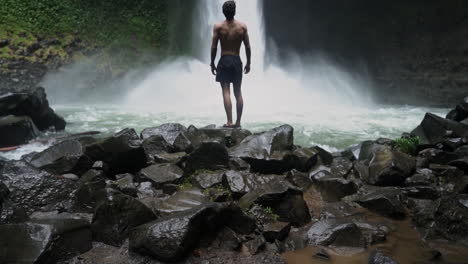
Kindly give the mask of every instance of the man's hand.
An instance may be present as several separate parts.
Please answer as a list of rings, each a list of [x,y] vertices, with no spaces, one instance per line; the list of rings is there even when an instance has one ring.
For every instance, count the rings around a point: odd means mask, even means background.
[[[245,74],[248,74],[250,71],[250,64],[248,64],[246,65],[244,70]]]
[[[214,63],[213,63],[210,65],[211,67],[212,74],[216,76],[217,72],[217,69]]]

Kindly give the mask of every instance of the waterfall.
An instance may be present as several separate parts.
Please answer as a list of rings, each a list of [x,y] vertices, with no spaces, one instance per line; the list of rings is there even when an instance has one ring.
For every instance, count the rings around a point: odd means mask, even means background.
[[[331,113],[332,117],[337,113],[371,103],[363,91],[369,86],[365,79],[354,76],[331,63],[321,56],[306,56],[290,53],[288,64],[271,63],[265,64],[265,57],[274,62],[275,50],[266,50],[266,41],[261,0],[237,0],[237,10],[236,19],[246,23],[249,30],[252,49],[252,69],[250,74],[244,76],[243,87],[244,98],[246,102],[245,111],[247,116],[263,119],[287,113],[289,116],[300,115],[318,115],[317,118],[323,118],[326,112]],[[193,52],[190,57],[176,58],[160,65],[132,89],[127,96],[126,105],[156,112],[195,113],[220,116],[224,114],[221,100],[219,84],[215,82],[209,68],[212,33],[214,23],[224,20],[222,9],[223,0],[197,0],[193,23],[187,26],[192,27],[192,37],[183,41],[190,41]],[[245,62],[244,46],[241,50],[241,58]]]

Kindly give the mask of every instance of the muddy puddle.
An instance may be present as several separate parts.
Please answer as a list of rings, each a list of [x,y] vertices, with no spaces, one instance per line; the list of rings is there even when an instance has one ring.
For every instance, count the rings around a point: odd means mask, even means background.
[[[347,248],[319,247],[310,247],[297,251],[284,253],[282,256],[288,264],[321,264],[325,263],[336,264],[366,264],[372,252],[377,248],[401,264],[430,264],[434,263],[455,264],[468,264],[468,246],[451,244],[446,241],[423,241],[419,232],[414,229],[409,218],[402,221],[393,220],[376,215],[366,210],[358,209],[359,215],[370,222],[376,222],[385,223],[391,226],[393,230],[387,237],[385,242],[373,245],[364,251],[359,249]],[[304,197],[310,208],[314,217],[318,218],[322,209],[329,201],[325,201],[318,190],[313,187],[310,190],[304,193]],[[325,251],[331,257],[327,260],[316,257],[317,253]],[[434,257],[437,251],[442,254],[438,257]]]

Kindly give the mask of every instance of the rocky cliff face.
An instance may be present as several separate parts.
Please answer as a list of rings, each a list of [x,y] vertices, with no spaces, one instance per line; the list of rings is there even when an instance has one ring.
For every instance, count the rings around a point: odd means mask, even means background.
[[[285,60],[288,51],[292,50],[303,54],[310,53],[323,52],[349,69],[356,69],[363,61],[375,84],[378,97],[381,101],[391,103],[416,103],[436,105],[450,105],[456,103],[458,99],[467,92],[468,81],[464,75],[468,65],[468,47],[462,44],[468,41],[466,29],[468,25],[468,2],[458,0],[443,2],[434,0],[426,1],[372,1],[368,0],[348,1],[342,0],[326,1],[322,0],[314,1],[298,0],[292,5],[279,0],[264,1],[267,34],[280,47],[288,47],[281,49],[280,56]]]

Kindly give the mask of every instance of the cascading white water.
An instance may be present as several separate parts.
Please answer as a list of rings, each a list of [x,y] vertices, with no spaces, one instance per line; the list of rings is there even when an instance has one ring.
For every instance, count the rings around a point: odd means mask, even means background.
[[[330,105],[339,106],[346,105],[347,108],[370,103],[361,91],[368,86],[366,82],[362,81],[343,71],[319,57],[314,57],[307,59],[292,54],[289,65],[264,64],[265,56],[274,57],[274,51],[266,51],[265,34],[263,28],[263,20],[262,5],[260,0],[238,0],[236,19],[245,22],[249,29],[252,48],[252,72],[244,77],[243,87],[246,103],[246,118],[263,119],[266,114],[277,113],[306,113],[313,114],[319,112],[321,117]],[[213,23],[223,20],[222,7],[224,0],[198,0],[198,7],[196,11],[196,20],[193,24],[194,38],[192,42],[198,52],[194,57],[203,59],[181,58],[161,65],[134,89],[128,95],[127,106],[150,109],[156,112],[201,113],[211,114],[216,113],[223,114],[221,102],[219,84],[214,82],[214,77],[210,74],[209,61]],[[245,53],[242,47],[241,56],[245,62]],[[335,108],[330,110],[332,114],[339,109]]]

